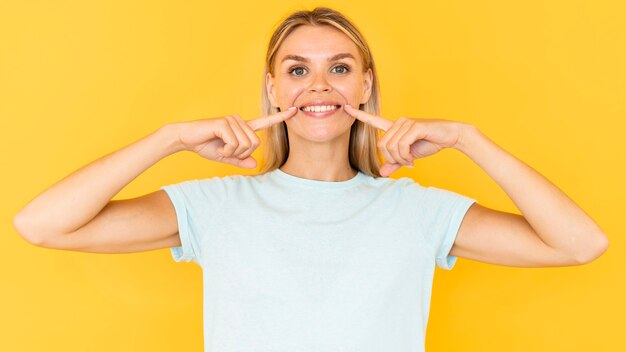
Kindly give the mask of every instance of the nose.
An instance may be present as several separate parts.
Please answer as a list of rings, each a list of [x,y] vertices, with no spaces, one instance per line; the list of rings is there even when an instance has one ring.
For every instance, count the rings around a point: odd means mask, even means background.
[[[331,90],[331,87],[327,81],[325,76],[323,74],[319,74],[314,77],[314,79],[309,88],[310,91],[318,92],[322,92],[322,91],[326,92]]]

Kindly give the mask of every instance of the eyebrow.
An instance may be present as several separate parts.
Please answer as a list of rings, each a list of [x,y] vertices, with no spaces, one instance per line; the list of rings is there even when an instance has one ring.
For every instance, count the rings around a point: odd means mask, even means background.
[[[344,58],[350,58],[356,61],[356,60],[352,54],[348,53],[339,53],[327,59],[328,63],[329,62],[338,60]],[[281,61],[281,63],[287,60],[291,60],[305,62],[309,62],[311,61],[307,58],[297,55],[286,55]]]

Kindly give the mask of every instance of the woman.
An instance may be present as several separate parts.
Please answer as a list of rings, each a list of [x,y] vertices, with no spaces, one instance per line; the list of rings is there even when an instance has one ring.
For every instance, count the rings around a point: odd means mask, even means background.
[[[237,115],[171,124],[75,172],[35,198],[13,220],[21,235],[36,246],[99,253],[127,253],[170,247],[175,261],[193,261],[202,267],[204,278],[205,347],[214,351],[423,351],[434,268],[452,269],[458,256],[488,263],[521,267],[567,266],[588,263],[603,253],[609,244],[606,236],[589,216],[548,180],[489,140],[477,127],[462,122],[401,117],[395,121],[380,117],[376,70],[372,55],[362,35],[343,15],[326,7],[293,13],[279,25],[269,43],[263,92],[264,116],[247,122]],[[416,159],[431,155],[444,148],[453,148],[467,155],[501,186],[524,215],[509,214],[483,207],[470,198],[446,190],[421,186],[408,178],[390,179],[385,177]],[[163,158],[179,151],[192,151],[208,159],[249,168],[258,167],[251,154],[261,143],[255,131],[267,131],[263,172],[252,176],[238,175],[186,181],[135,199],[111,201],[112,197],[146,169]],[[378,149],[386,160],[381,167]]]

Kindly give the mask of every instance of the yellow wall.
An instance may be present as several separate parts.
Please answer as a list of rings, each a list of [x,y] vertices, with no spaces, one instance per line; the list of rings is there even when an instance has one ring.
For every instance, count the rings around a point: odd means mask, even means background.
[[[617,351],[622,343],[625,310],[624,259],[625,140],[626,116],[626,5],[621,1],[359,1],[325,2],[301,1],[243,2],[239,1],[3,1],[0,7],[0,93],[2,189],[0,220],[0,351],[200,351],[202,346],[202,270],[191,263],[174,263],[168,249],[131,254],[107,255],[44,249],[27,244],[10,224],[15,213],[40,192],[83,165],[139,139],[165,123],[237,113],[248,119],[258,117],[264,52],[273,25],[288,12],[324,4],[346,13],[362,29],[372,48],[380,75],[383,101],[382,115],[391,119],[403,116],[453,119],[473,123],[498,144],[542,173],[585,209],[610,236],[610,248],[599,260],[585,266],[533,269],[497,266],[459,258],[453,272],[437,269],[426,344],[428,351]],[[416,169],[399,169],[391,178],[409,176],[423,184],[445,188],[473,197],[485,206],[517,213],[517,209],[495,182],[460,152],[448,150],[416,162]],[[208,161],[192,153],[178,154],[162,160],[128,185],[114,199],[137,197],[164,185],[194,178],[256,172]]]

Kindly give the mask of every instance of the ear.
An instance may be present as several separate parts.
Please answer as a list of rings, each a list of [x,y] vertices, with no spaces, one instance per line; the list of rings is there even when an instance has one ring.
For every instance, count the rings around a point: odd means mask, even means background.
[[[369,99],[371,95],[372,89],[373,77],[373,73],[371,68],[370,67],[366,73],[365,72],[364,83],[364,87],[363,98],[360,104],[366,104]]]
[[[270,102],[273,107],[279,107],[275,94],[274,84],[273,79],[269,71],[266,75],[266,81],[265,79],[266,88]]]

